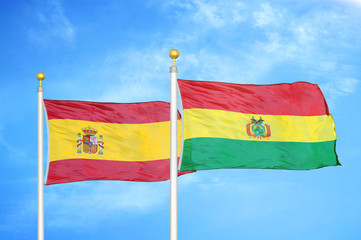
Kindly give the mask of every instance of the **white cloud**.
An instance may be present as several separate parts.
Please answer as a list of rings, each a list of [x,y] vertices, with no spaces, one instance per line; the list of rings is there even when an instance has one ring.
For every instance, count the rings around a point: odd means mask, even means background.
[[[355,92],[356,86],[357,88],[358,81],[357,79],[351,78],[344,78],[340,80],[337,85],[338,87],[343,93],[348,94]]]
[[[334,79],[325,83],[320,84],[321,89],[325,95],[327,100],[327,102],[330,108],[335,108],[336,104],[336,100],[340,97],[344,97],[349,95],[355,93],[358,86],[359,80],[358,80],[354,78],[340,78],[338,79]]]
[[[339,2],[353,5],[359,7],[361,7],[361,0],[332,0],[330,1],[335,1]]]
[[[257,5],[249,3],[245,4],[233,1],[222,2],[190,1],[183,2],[173,1],[169,4],[183,9],[182,15],[183,19],[192,19],[197,23],[209,24],[200,32],[193,31],[196,27],[189,26],[187,29],[188,35],[183,32],[176,33],[182,36],[190,36],[186,38],[182,38],[188,47],[188,52],[181,56],[179,62],[182,67],[179,74],[184,78],[246,83],[263,83],[268,81],[270,77],[274,79],[269,73],[276,67],[286,64],[291,64],[298,68],[306,78],[300,80],[316,82],[321,84],[326,81],[335,77],[342,79],[342,75],[349,73],[350,69],[346,70],[343,61],[337,53],[333,54],[335,48],[348,50],[355,47],[357,42],[361,42],[361,38],[354,23],[355,17],[338,9],[330,8],[326,10],[312,9],[300,15],[285,8],[266,2]],[[227,32],[224,22],[230,22],[231,16],[223,18],[220,9],[236,8],[231,4],[240,4],[239,12],[243,20],[234,25],[235,31],[231,36],[237,36],[237,31],[241,32],[250,27],[255,26],[261,37],[245,49],[239,43],[225,40],[219,41],[217,36]],[[211,49],[202,44],[207,37],[218,44]],[[215,27],[219,32],[214,36],[214,31],[209,26]],[[243,35],[238,35],[238,40],[241,44]],[[213,23],[206,19],[211,15],[213,19]],[[193,19],[195,12],[198,20]],[[216,11],[218,16],[212,16]],[[253,19],[246,19],[249,15]]]
[[[207,27],[219,28],[223,27],[229,24],[237,24],[245,20],[244,13],[244,4],[240,1],[226,0],[228,1],[217,1],[195,0],[188,0],[184,1],[178,0],[168,1],[165,5],[165,9],[179,8],[186,11],[194,23],[202,24]]]
[[[99,66],[98,59],[94,67],[95,71],[90,78],[98,75],[97,82],[93,81],[91,87],[97,89],[91,99],[99,101],[126,102],[137,102],[157,100],[169,101],[169,77],[168,68],[171,64],[168,54],[169,49],[163,46],[170,46],[180,49],[180,56],[177,60],[179,71],[178,77],[186,79],[208,80],[243,83],[269,83],[269,79],[275,80],[278,76],[269,76],[273,69],[283,65],[291,64],[302,71],[305,81],[310,81],[322,84],[324,80],[336,77],[342,79],[346,72],[353,72],[345,69],[339,55],[332,52],[335,47],[342,49],[352,49],[361,38],[353,24],[354,18],[341,11],[332,8],[325,10],[312,9],[300,15],[285,8],[266,2],[260,4],[256,3],[245,3],[229,0],[221,1],[188,0],[184,1],[174,0],[159,4],[167,10],[172,10],[170,15],[178,14],[178,19],[183,19],[174,22],[176,31],[170,31],[168,35],[157,36],[148,43],[150,47],[138,49],[120,49],[110,52],[104,59],[103,66]],[[242,39],[247,30],[256,31],[257,36],[251,36],[258,40],[244,46]],[[223,34],[229,34],[233,39],[228,40]],[[212,41],[211,45],[206,43]]]
[[[208,51],[204,49],[200,49],[199,52],[184,55],[182,61],[182,74],[181,72],[182,77],[186,79],[199,80],[216,81],[229,82],[238,82],[244,80],[244,68],[240,66],[239,68],[234,66],[238,63],[230,56],[223,56],[221,57],[217,54],[211,51]]]
[[[316,40],[314,35],[313,34],[313,28],[309,26],[301,25],[303,26],[298,26],[293,29],[294,34],[296,39],[299,44],[304,45],[308,44],[312,44],[312,42]]]
[[[242,15],[240,14],[244,5],[240,2],[228,2],[228,4],[223,4],[225,3],[221,1],[222,5],[218,4],[221,2],[214,2],[212,3],[200,0],[196,0],[193,2],[197,10],[194,16],[193,20],[197,22],[198,21],[202,21],[208,23],[212,26],[219,28],[224,26],[227,24],[232,24],[241,22],[243,19]]]
[[[52,0],[39,3],[37,11],[35,9],[36,18],[39,22],[36,26],[29,29],[28,32],[28,38],[32,41],[39,44],[44,45],[48,45],[55,38],[60,39],[68,43],[73,42],[76,34],[75,28],[65,14],[60,0]]]
[[[153,101],[158,100],[165,101],[169,101],[169,91],[163,89],[168,89],[169,81],[169,68],[164,66],[171,66],[171,60],[168,56],[168,50],[156,48],[152,49],[132,50],[121,50],[110,53],[105,59],[105,66],[99,70],[103,79],[99,79],[98,84],[104,94],[102,94],[96,99],[99,101],[124,102],[134,102]],[[143,53],[147,51],[147,55]],[[107,79],[113,79],[110,81]]]
[[[262,11],[258,11],[253,13],[254,21],[255,19],[255,26],[259,27],[263,27],[271,25],[280,25],[283,21],[283,17],[281,12],[274,8],[268,3],[262,3],[261,5]]]

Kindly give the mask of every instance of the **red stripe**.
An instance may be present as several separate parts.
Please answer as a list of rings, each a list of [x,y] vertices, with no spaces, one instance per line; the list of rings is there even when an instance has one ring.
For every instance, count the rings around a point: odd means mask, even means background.
[[[44,103],[46,108],[48,119],[64,119],[81,120],[95,122],[117,123],[124,124],[136,124],[157,122],[170,121],[170,104],[167,102],[158,102],[130,103],[106,103],[96,102],[74,101],[44,100]],[[178,119],[180,119],[180,115],[178,112]]]
[[[68,159],[66,160],[62,160],[50,162],[48,175],[46,185],[92,180],[117,180],[128,181],[151,182],[168,180],[170,173],[169,159],[161,160],[137,162],[117,161],[101,160],[79,159]],[[192,172],[190,171],[178,173],[181,175]]]
[[[258,85],[233,84],[231,83],[198,81],[178,80],[178,84],[180,89],[183,107],[185,109],[194,108],[213,109],[253,114],[282,115],[311,116],[329,114],[328,107],[323,95],[318,85],[305,82],[297,82],[292,84]]]

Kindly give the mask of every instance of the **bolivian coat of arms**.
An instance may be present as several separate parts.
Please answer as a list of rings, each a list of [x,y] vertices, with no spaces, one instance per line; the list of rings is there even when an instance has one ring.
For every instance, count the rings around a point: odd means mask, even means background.
[[[96,154],[98,151],[98,154],[102,155],[103,153],[104,146],[103,137],[102,135],[99,135],[99,141],[97,135],[96,137],[97,131],[95,128],[91,128],[90,126],[82,129],[83,135],[83,139],[81,133],[78,133],[77,148],[77,153],[82,153],[82,150],[85,153],[92,154]],[[82,148],[81,150],[81,145],[83,145],[83,149]]]
[[[252,116],[251,122],[246,125],[247,129],[247,134],[248,136],[260,139],[263,138],[267,138],[271,136],[271,130],[270,125],[264,123],[264,121],[261,116],[258,121],[253,117]]]

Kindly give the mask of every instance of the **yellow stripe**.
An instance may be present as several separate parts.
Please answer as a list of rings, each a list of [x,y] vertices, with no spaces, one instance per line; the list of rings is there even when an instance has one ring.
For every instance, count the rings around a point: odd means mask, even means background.
[[[185,139],[205,137],[223,138],[254,141],[270,141],[293,142],[318,142],[336,140],[336,135],[333,117],[331,115],[313,116],[305,116],[273,115],[248,114],[219,110],[201,109],[187,109],[183,111],[184,115],[184,128]],[[271,136],[266,138],[255,138],[247,134],[247,124],[251,122],[253,116],[257,121],[261,116],[264,121],[262,125],[268,124],[270,127]]]
[[[147,161],[165,159],[170,159],[170,122],[164,122],[140,124],[119,124],[111,123],[91,122],[79,120],[59,119],[51,119],[49,123],[50,151],[50,162],[59,160],[79,158],[90,159],[112,160],[123,161]],[[82,153],[77,153],[78,149],[77,147],[78,133],[81,133],[81,139],[83,139],[83,135],[82,128],[90,127],[97,130],[97,141],[102,134],[104,144],[103,155],[98,154],[99,150],[95,154],[83,153],[83,147],[84,143],[82,143],[81,150]],[[180,152],[181,140],[181,121],[178,119],[178,157]]]

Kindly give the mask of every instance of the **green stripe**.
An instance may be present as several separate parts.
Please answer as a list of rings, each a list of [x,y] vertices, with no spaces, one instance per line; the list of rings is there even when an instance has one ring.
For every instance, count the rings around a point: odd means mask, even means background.
[[[199,170],[226,168],[244,168],[269,169],[309,170],[323,167],[340,165],[335,150],[335,145],[336,141],[330,141],[313,143],[291,142],[278,142],[250,141],[216,138],[192,138],[184,141],[184,148],[181,167],[180,171]]]

